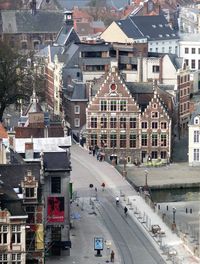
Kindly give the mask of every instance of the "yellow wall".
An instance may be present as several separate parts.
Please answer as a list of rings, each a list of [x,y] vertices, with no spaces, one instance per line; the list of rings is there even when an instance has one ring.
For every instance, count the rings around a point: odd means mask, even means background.
[[[131,38],[128,38],[123,32],[117,24],[118,23],[114,22],[100,35],[101,39],[103,39],[107,42],[111,42],[126,43],[132,43],[135,41]]]

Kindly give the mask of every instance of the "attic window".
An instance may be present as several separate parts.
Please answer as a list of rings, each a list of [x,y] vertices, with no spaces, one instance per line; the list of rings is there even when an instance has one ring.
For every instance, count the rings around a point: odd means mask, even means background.
[[[197,116],[194,120],[194,124],[197,125],[199,124],[199,118]]]
[[[166,37],[169,37],[171,35],[167,34],[166,33]]]
[[[177,36],[174,34],[172,34],[172,36]]]
[[[161,34],[159,34],[159,37],[163,37],[163,35]]]
[[[118,22],[118,25],[121,25],[121,22]]]
[[[150,36],[148,35],[145,37],[150,38]]]
[[[152,25],[153,28],[156,28],[156,25]]]
[[[159,27],[163,27],[163,25],[161,24],[159,24]]]

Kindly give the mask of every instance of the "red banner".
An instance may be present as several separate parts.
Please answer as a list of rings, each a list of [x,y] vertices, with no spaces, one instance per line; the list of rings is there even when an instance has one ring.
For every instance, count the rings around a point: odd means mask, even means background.
[[[47,215],[47,221],[51,223],[52,222],[64,222],[64,197],[48,197]]]

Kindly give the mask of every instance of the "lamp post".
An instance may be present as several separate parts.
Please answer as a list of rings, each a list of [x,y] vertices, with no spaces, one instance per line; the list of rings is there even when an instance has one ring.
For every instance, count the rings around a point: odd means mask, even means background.
[[[145,170],[145,188],[147,191],[148,183],[147,181],[148,177],[148,170]]]
[[[174,206],[172,210],[173,214],[173,217],[172,230],[175,230],[176,226],[175,213],[176,215],[176,209]]]

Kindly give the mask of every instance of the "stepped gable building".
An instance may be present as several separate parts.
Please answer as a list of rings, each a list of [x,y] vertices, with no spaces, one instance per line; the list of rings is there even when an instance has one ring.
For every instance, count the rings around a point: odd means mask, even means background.
[[[105,152],[108,156],[117,155],[119,161],[124,159],[125,156],[128,162],[143,162],[149,158],[155,160],[160,159],[163,161],[168,162],[171,155],[171,119],[168,113],[168,111],[163,101],[159,95],[156,84],[149,97],[149,101],[144,103],[142,108],[135,99],[121,77],[116,69],[117,68],[112,68],[106,75],[98,80],[96,84],[96,92],[89,103],[86,112],[86,123],[87,145],[89,147],[98,145],[102,152]]]

